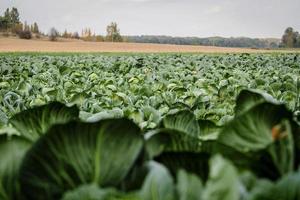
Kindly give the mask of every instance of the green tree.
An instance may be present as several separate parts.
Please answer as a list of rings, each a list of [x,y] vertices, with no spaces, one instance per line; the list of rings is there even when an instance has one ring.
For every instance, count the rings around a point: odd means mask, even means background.
[[[112,22],[109,26],[108,24],[106,31],[107,30],[106,40],[112,42],[122,42],[123,40],[121,34],[120,36],[120,31],[116,22]]]
[[[6,31],[7,30],[9,26],[9,22],[7,18],[0,16],[0,31]]]
[[[295,38],[296,42],[295,40],[295,46],[293,47],[300,48],[300,35],[297,31],[295,34],[296,36],[295,35],[296,39]]]
[[[10,13],[10,18],[12,26],[16,26],[15,25],[20,23],[20,19],[18,9],[14,7],[13,7]]]
[[[10,24],[11,22],[11,17],[9,8],[7,8],[4,14],[4,18],[6,18],[9,22]]]
[[[38,34],[39,32],[39,28],[36,22],[34,22],[33,27],[33,31],[31,32]]]
[[[8,31],[16,33],[18,32],[20,25],[20,20],[19,13],[17,9],[17,8],[14,7],[10,10],[8,7],[4,13],[4,16],[1,16],[0,19],[0,30],[4,31]]]
[[[288,27],[285,31],[283,36],[282,37],[282,44],[280,44],[284,47],[291,48],[296,47],[297,39],[297,35],[298,33],[294,31],[292,27]]]
[[[2,22],[3,26],[3,28],[6,32],[7,30],[7,29],[11,28],[11,21],[10,12],[9,8],[7,8],[4,14]]]

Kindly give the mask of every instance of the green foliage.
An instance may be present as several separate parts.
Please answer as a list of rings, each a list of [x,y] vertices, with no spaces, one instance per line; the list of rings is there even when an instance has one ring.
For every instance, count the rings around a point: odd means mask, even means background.
[[[91,124],[76,122],[72,122],[62,125],[58,125],[51,128],[46,135],[37,142],[26,155],[20,170],[20,179],[23,186],[22,190],[28,199],[53,199],[60,198],[66,190],[72,190],[82,184],[94,183],[104,187],[115,186],[123,180],[140,153],[143,141],[138,126],[127,120],[121,119],[119,120],[106,120]]]
[[[208,37],[204,38],[196,37],[180,37],[164,36],[146,35],[142,35],[140,36],[125,36],[124,38],[126,41],[138,43],[153,43],[164,44],[187,45],[199,45],[210,46],[233,47],[237,47],[260,48],[278,48],[280,41],[279,39],[262,39],[243,37],[232,37],[228,38],[222,37]]]
[[[204,189],[203,199],[216,200],[238,200],[239,198],[239,185],[238,174],[235,168],[227,161],[222,158],[223,157],[215,156],[217,157],[213,157],[210,163],[210,167],[209,180],[207,181],[205,191]]]
[[[10,119],[10,123],[20,132],[23,137],[29,139],[27,140],[33,141],[37,140],[41,135],[45,134],[50,127],[55,124],[65,123],[72,120],[77,119],[79,114],[79,110],[75,106],[71,107],[67,107],[59,102],[54,102],[47,105],[41,106],[31,109],[25,111],[17,114]]]
[[[33,199],[78,199],[95,200],[100,199],[145,200],[149,199],[166,200],[220,200],[299,199],[300,129],[297,117],[298,85],[299,61],[296,55],[250,55],[213,56],[196,55],[185,56],[175,55],[159,56],[155,55],[119,57],[83,55],[79,56],[14,56],[0,57],[1,62],[0,99],[0,199],[28,200]],[[285,66],[276,67],[280,63]],[[246,89],[251,86],[256,89]],[[263,91],[269,91],[272,96]]]
[[[218,125],[222,125],[232,118],[235,112],[235,99],[242,90],[250,88],[262,90],[272,95],[277,101],[285,102],[290,109],[294,109],[299,95],[296,85],[299,74],[300,57],[292,54],[266,55],[250,55],[244,54],[239,55],[156,55],[114,56],[77,55],[61,56],[48,56],[44,55],[28,56],[16,56],[10,55],[0,56],[0,110],[8,117],[26,109],[54,101],[58,101],[67,104],[76,104],[82,111],[93,114],[119,109],[123,110],[123,116],[131,119],[144,129],[155,128],[160,124],[160,118],[183,109],[189,109],[195,114],[197,119],[209,120]],[[258,84],[257,80],[262,76],[264,80],[264,84]],[[225,78],[228,84],[223,84]]]
[[[293,27],[288,27],[285,31],[283,36],[282,37],[281,44],[279,44],[283,47],[292,48],[299,48],[300,46],[300,37],[299,33],[292,28]]]
[[[280,120],[291,117],[291,113],[286,110],[284,106],[279,105],[275,105],[268,103],[262,103],[256,106],[255,106],[247,112],[242,115],[237,116],[237,117],[226,125],[225,126],[220,134],[219,140],[223,143],[236,149],[243,152],[256,151],[263,149],[269,145],[275,140],[277,139],[276,133],[272,134],[272,130],[276,125],[280,123]]]
[[[173,182],[171,175],[165,167],[160,165],[161,164],[153,163],[149,163],[149,167],[150,169],[149,173],[146,178],[139,194],[140,199],[149,200],[155,199],[156,200],[170,200],[174,199],[174,192],[175,190]]]
[[[113,42],[122,42],[123,40],[122,36],[120,35],[120,31],[116,22],[112,22],[111,24],[107,26],[106,31],[107,29],[106,41]]]
[[[197,138],[199,137],[200,133],[200,127],[198,123],[194,114],[190,112],[186,111],[181,111],[175,114],[169,115],[167,115],[163,120],[163,127],[166,129],[172,130],[185,133],[192,137]]]
[[[9,25],[9,19],[5,18],[7,17],[0,16],[0,30],[2,31],[6,31],[8,29]]]
[[[19,199],[21,198],[20,191],[20,186],[18,178],[19,172],[19,168],[21,164],[23,156],[30,147],[31,143],[25,139],[17,136],[10,137],[6,135],[0,135],[0,149],[1,155],[0,170],[0,199],[4,200]]]
[[[19,13],[17,8],[14,7],[10,10],[11,9],[7,8],[3,16],[0,16],[0,30],[5,31],[13,31],[15,27],[19,24],[20,24],[20,18]]]
[[[117,192],[113,189],[100,189],[97,185],[93,184],[94,185],[84,185],[79,187],[72,191],[66,192],[66,193],[62,199],[63,200],[109,200],[115,198],[117,198]]]

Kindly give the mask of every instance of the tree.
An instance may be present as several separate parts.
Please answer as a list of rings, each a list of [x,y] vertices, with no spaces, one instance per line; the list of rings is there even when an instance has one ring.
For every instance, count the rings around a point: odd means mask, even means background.
[[[6,31],[7,30],[9,26],[9,22],[7,18],[0,16],[0,30],[2,31]]]
[[[33,27],[33,31],[31,32],[38,34],[39,34],[39,28],[36,22],[34,22]]]
[[[107,41],[116,42],[122,42],[122,36],[120,34],[120,29],[119,31],[117,23],[113,22],[109,25],[108,24],[106,31],[107,29],[107,35],[106,37]]]
[[[16,26],[15,25],[20,23],[20,19],[18,10],[16,9],[18,8],[13,7],[10,13],[10,17],[12,25],[12,26]]]
[[[17,9],[13,7],[11,10],[8,8],[6,10],[4,14],[4,16],[0,16],[0,30],[9,31],[16,33],[17,33],[19,26],[20,28],[19,23],[20,25],[19,13]]]
[[[52,27],[49,32],[49,37],[50,41],[56,41],[58,36],[59,36],[59,32],[53,27]]]
[[[11,17],[9,8],[7,8],[4,14],[4,18],[6,19],[8,23],[8,27],[12,26],[11,25]]]
[[[89,27],[87,30],[87,36],[90,37],[91,37],[92,33],[91,35],[91,29]]]
[[[290,48],[296,47],[297,40],[298,34],[299,36],[298,32],[294,32],[293,28],[292,27],[288,27],[285,31],[283,36],[282,37],[282,42],[281,46],[285,47]]]
[[[63,38],[68,38],[69,35],[66,29],[62,35]]]
[[[82,30],[82,32],[81,36],[84,41],[92,41],[96,38],[92,35],[92,32],[90,28],[86,28]]]
[[[300,48],[300,34],[298,34],[296,45],[297,48]]]
[[[0,17],[0,29],[6,31],[11,27],[11,24],[10,11],[8,7],[5,12],[3,17]]]
[[[79,33],[78,32],[74,32],[72,36],[72,37],[76,39],[80,39]]]
[[[92,34],[92,33],[90,28],[86,28],[82,30],[82,32],[81,36],[84,38],[91,38]]]
[[[72,38],[72,36],[73,38],[72,33],[70,33],[65,29],[64,33],[62,35],[63,38]]]
[[[19,23],[15,25],[14,30],[15,33],[18,34],[23,31],[24,28],[22,23]]]
[[[30,31],[30,27],[27,23],[27,21],[25,21],[24,24],[24,31]]]

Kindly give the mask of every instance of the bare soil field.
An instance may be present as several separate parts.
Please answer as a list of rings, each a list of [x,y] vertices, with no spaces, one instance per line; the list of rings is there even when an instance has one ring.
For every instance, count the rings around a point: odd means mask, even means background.
[[[179,45],[152,44],[130,43],[120,43],[98,42],[88,42],[80,40],[61,40],[53,42],[44,40],[26,40],[15,38],[8,38],[0,37],[0,52],[123,52],[156,53],[169,53],[173,52],[184,53],[257,53],[274,52],[274,50],[262,50],[242,48],[229,48],[221,47],[201,46]],[[289,52],[288,50],[283,52]]]

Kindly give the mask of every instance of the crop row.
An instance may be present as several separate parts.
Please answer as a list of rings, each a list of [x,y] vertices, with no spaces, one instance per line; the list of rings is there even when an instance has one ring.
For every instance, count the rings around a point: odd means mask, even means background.
[[[164,200],[201,199],[232,200],[281,199],[290,200],[299,199],[300,179],[300,122],[295,113],[288,110],[285,106],[269,96],[255,91],[243,90],[238,97],[235,112],[235,117],[228,123],[221,127],[208,120],[197,120],[194,114],[188,110],[183,110],[173,114],[166,115],[159,123],[158,128],[148,131],[143,131],[133,122],[125,118],[102,119],[92,122],[79,119],[79,109],[75,106],[69,107],[57,102],[27,110],[17,114],[10,119],[7,127],[2,129],[0,140],[1,163],[0,168],[0,199],[133,199],[142,200],[149,199]]]
[[[11,55],[0,56],[0,114],[2,121],[23,110],[50,102],[57,101],[67,104],[75,104],[80,107],[82,117],[88,117],[92,114],[99,113],[106,115],[124,116],[134,120],[142,128],[155,128],[159,119],[169,113],[184,109],[190,109],[198,118],[211,120],[218,124],[223,124],[232,118],[234,114],[235,99],[242,89],[259,89],[265,91],[281,102],[285,102],[290,109],[295,110],[299,105],[299,80],[297,88],[297,80],[300,75],[300,57],[296,54],[253,55],[243,54],[241,55],[147,55],[117,56],[85,55],[53,56],[41,55],[25,56]]]

